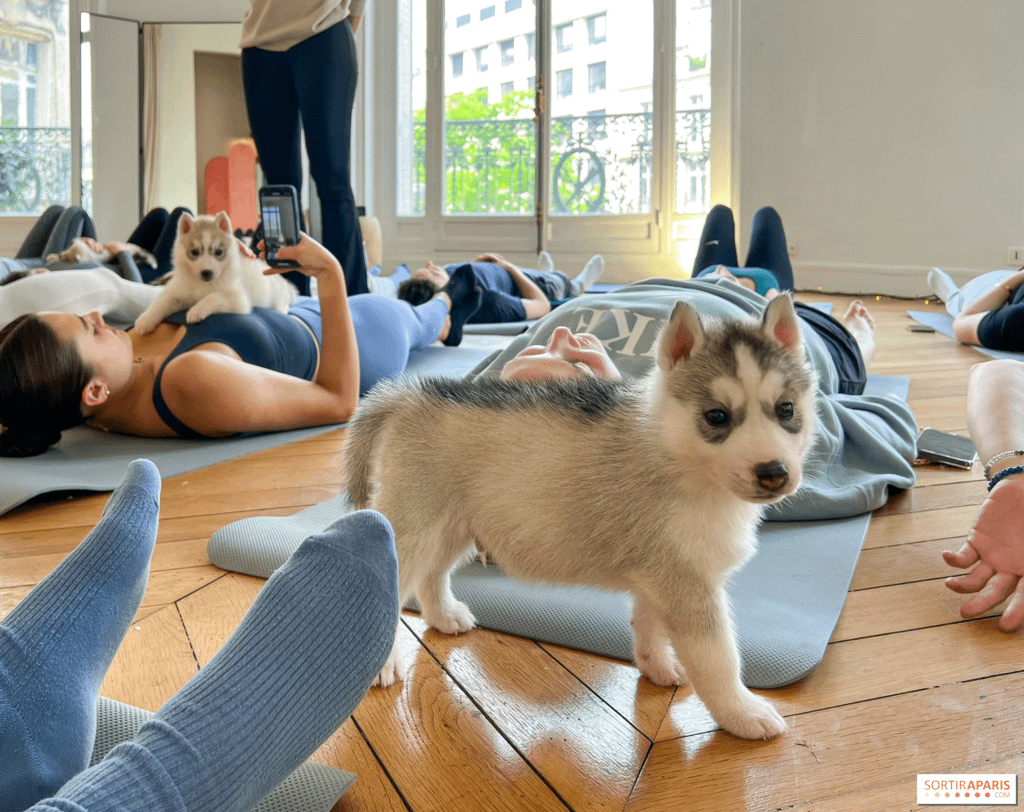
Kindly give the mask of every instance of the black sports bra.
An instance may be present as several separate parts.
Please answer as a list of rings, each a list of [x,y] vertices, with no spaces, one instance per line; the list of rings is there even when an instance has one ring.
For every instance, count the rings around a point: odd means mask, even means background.
[[[190,428],[174,415],[161,394],[161,381],[164,370],[169,362],[180,355],[202,344],[214,342],[228,345],[247,363],[309,380],[315,376],[319,354],[318,340],[311,331],[313,326],[295,316],[264,308],[256,308],[249,314],[213,314],[201,321],[187,326],[185,334],[169,355],[157,373],[154,383],[152,395],[153,404],[164,423],[182,437],[201,440],[207,437]],[[186,324],[185,310],[166,317],[165,321],[177,324]]]

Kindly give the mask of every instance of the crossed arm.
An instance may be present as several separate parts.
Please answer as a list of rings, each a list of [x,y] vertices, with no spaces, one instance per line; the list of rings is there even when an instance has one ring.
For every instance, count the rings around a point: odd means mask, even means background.
[[[974,595],[962,604],[960,612],[963,618],[977,618],[1008,598],[1009,602],[1003,611],[999,624],[1004,631],[1014,631],[1024,622],[1024,472],[1002,478],[990,492],[972,526],[963,545],[957,553],[947,551],[942,555],[949,565],[963,569],[974,567],[969,573],[948,578],[945,586],[956,592]],[[1004,451],[1024,448],[1024,362],[997,360],[977,365],[971,369],[968,393],[968,420],[970,432],[983,462]],[[1024,456],[1010,456],[993,465],[989,475],[994,476],[1004,469],[1024,465]]]
[[[962,343],[974,345],[980,345],[977,332],[978,325],[988,312],[998,308],[1007,303],[1017,287],[1024,283],[1024,271],[1020,271],[1015,275],[996,285],[973,301],[966,305],[953,322],[954,335]]]

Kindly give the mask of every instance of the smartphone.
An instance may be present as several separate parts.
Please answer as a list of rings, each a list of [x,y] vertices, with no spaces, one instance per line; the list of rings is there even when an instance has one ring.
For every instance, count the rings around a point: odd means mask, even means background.
[[[966,469],[971,468],[976,455],[975,445],[970,438],[925,427],[921,432],[917,440],[917,454],[918,458]]]
[[[276,255],[279,247],[296,245],[300,239],[300,218],[297,191],[293,185],[270,185],[260,188],[259,199],[263,229],[264,252],[266,261],[273,268],[297,268],[300,264],[293,260],[278,259]]]

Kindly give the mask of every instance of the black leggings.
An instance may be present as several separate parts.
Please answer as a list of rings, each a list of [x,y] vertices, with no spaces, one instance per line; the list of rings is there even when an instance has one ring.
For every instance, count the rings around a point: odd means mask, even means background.
[[[977,332],[979,343],[986,348],[1009,351],[1024,351],[1024,284],[1014,290],[1007,303],[987,313],[978,323]]]
[[[794,302],[796,311],[805,325],[809,326],[822,338],[831,357],[837,373],[839,383],[838,394],[861,395],[866,386],[867,374],[862,354],[856,340],[842,324],[830,315],[816,308],[799,302]]]

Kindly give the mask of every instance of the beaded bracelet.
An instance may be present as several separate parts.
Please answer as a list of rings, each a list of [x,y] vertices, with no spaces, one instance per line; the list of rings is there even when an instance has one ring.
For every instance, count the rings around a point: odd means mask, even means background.
[[[1011,456],[1024,456],[1024,449],[1016,449],[1001,452],[990,458],[983,468],[983,473],[986,479],[990,479],[990,471],[992,466],[997,462]]]
[[[988,484],[988,491],[991,492],[995,485],[1004,478],[1011,475],[1022,473],[1024,473],[1024,466],[1014,466],[1002,470],[991,479]]]

